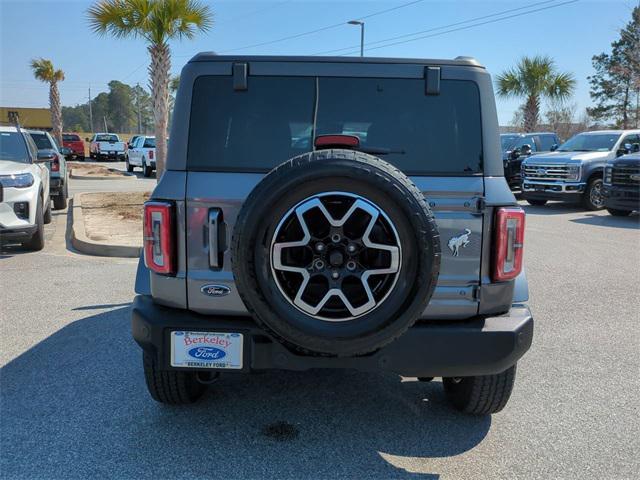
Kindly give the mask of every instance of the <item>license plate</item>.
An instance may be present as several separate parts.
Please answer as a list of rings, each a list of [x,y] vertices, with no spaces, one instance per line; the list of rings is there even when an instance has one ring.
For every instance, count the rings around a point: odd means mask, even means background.
[[[243,335],[238,333],[224,333],[181,331],[171,331],[171,367],[231,369],[243,369]]]

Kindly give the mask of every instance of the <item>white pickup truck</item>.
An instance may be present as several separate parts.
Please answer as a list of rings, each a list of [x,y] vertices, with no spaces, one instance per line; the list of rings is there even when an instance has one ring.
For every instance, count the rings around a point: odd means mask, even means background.
[[[110,133],[95,133],[91,139],[86,139],[90,144],[90,158],[98,161],[112,159],[124,161],[126,150],[126,146],[125,142],[121,141],[118,135]]]

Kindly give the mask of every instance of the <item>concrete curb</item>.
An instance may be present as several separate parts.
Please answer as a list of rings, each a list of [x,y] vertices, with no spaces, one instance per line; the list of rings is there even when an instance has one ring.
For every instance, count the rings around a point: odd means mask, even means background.
[[[102,176],[84,175],[74,174],[72,168],[70,171],[69,177],[74,179],[89,180],[113,180],[136,179],[137,177],[134,173],[123,172],[119,170],[113,169],[108,169],[119,173],[123,175],[119,176]]]
[[[74,195],[71,201],[72,222],[71,241],[72,245],[79,251],[86,254],[96,256],[135,258],[139,258],[142,248],[131,246],[105,243],[92,240],[88,238],[86,234],[82,209],[82,192]]]

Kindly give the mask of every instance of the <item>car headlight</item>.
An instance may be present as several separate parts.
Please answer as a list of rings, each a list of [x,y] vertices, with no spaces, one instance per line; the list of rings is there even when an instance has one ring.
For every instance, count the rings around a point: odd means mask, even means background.
[[[576,180],[576,181],[580,179],[580,172],[581,168],[580,165],[569,165],[567,169],[567,179],[572,180]]]
[[[30,173],[25,173],[21,174],[4,175],[0,176],[0,182],[4,188],[27,188],[33,185],[34,181],[34,176]]]
[[[604,172],[604,183],[610,185],[612,182],[612,167],[608,166],[606,166]]]

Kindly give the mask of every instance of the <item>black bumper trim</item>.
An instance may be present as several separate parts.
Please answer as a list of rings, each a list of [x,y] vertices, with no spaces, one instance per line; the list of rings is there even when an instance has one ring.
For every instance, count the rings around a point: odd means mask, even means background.
[[[9,228],[0,227],[0,241],[12,241],[16,242],[25,241],[29,240],[37,230],[37,225],[27,227],[15,228],[7,229]]]
[[[544,200],[551,200],[564,201],[574,203],[579,203],[583,197],[583,193],[565,192],[549,192],[551,191],[539,192],[525,191],[523,190],[521,194],[523,199]]]
[[[226,316],[205,316],[184,310],[161,306],[153,302],[150,296],[137,295],[134,300],[132,310],[132,330],[135,341],[147,352],[154,355],[161,369],[168,370],[182,370],[170,366],[169,331],[176,330],[231,332],[243,333],[245,337],[244,371],[276,369],[301,371],[315,368],[350,369],[365,371],[384,371],[412,377],[470,376],[500,373],[516,363],[530,347],[533,336],[533,318],[526,305],[514,305],[508,314],[498,316],[477,318],[469,321],[442,321],[417,324],[395,341],[372,354],[358,357],[319,357],[303,355],[290,351],[258,326],[251,318]]]

